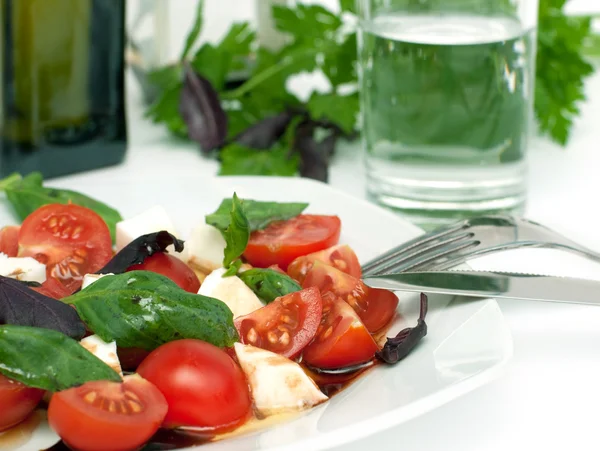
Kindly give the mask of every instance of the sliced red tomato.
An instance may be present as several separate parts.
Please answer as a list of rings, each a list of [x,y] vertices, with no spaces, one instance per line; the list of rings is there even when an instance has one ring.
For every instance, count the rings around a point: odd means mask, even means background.
[[[158,430],[167,412],[168,407],[165,398],[155,386],[137,375],[125,377],[123,382],[99,381],[88,382],[80,386],[56,393],[51,398],[48,410],[48,420],[50,425],[69,447],[81,451],[125,451],[138,449]]]
[[[200,287],[200,281],[192,269],[181,260],[169,254],[159,252],[145,259],[143,263],[130,266],[126,271],[141,270],[151,271],[165,276],[171,279],[181,288],[186,291],[196,294]]]
[[[41,400],[44,394],[43,390],[28,387],[21,383],[8,378],[0,374],[0,431],[3,431],[21,422],[29,416]]]
[[[374,340],[354,310],[345,302],[329,291],[322,296],[323,304],[323,313],[321,322],[315,338],[303,351],[303,361],[313,367],[325,369],[335,369],[349,367],[370,361],[374,357],[378,347]]]
[[[66,287],[68,293],[72,293],[81,286],[83,276],[87,273],[94,273],[103,267],[110,259],[112,255],[112,245],[109,229],[100,216],[90,209],[72,204],[49,204],[36,210],[25,219],[20,229],[18,239],[19,247],[18,256],[31,256],[47,266],[47,278],[53,277]]]
[[[247,382],[242,371],[227,353],[217,347],[203,341],[191,339],[184,339],[167,343],[152,351],[138,368],[138,373],[156,385],[166,398],[168,405],[168,412],[163,423],[164,427],[171,428],[186,426],[200,428],[207,432],[224,432],[235,428],[243,423],[250,417],[251,401]]]
[[[31,288],[49,297],[59,300],[72,294],[71,290],[55,278],[50,276],[40,287]]]
[[[254,266],[265,268],[275,264],[286,270],[288,265],[297,257],[319,251],[335,245],[339,239],[341,227],[340,219],[336,216],[310,215],[301,215],[291,219],[272,223],[264,229],[252,233],[244,254],[248,262]]]
[[[320,262],[315,262],[312,268],[304,279],[303,287],[318,287],[322,293],[331,292],[345,301],[354,309],[364,324],[371,333],[379,331],[389,323],[395,314],[398,303],[398,298],[394,293],[388,290],[368,287],[360,280]]]
[[[360,279],[362,276],[362,271],[357,257],[353,250],[347,245],[337,245],[327,249],[317,252],[296,258],[287,268],[287,272],[289,276],[302,283],[306,275],[313,265],[315,261],[319,261],[328,265],[332,266],[341,271],[352,276]]]
[[[321,319],[322,309],[321,296],[317,288],[308,288],[278,298],[269,304],[247,315],[236,318],[234,322],[240,336],[241,342],[265,349],[282,355],[289,358],[295,358],[302,350],[315,336]]]
[[[16,257],[18,253],[18,237],[20,226],[13,225],[9,226],[6,226],[0,229],[0,252],[5,254],[9,257]]]

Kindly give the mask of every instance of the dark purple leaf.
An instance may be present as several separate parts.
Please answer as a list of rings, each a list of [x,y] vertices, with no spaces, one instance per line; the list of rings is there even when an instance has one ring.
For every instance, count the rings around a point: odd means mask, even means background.
[[[62,302],[46,296],[32,289],[22,282],[8,277],[0,276],[0,324],[4,324],[52,329],[75,339],[80,339],[86,334],[86,327],[79,317],[76,310],[70,306]]]
[[[294,116],[291,112],[286,111],[273,116],[268,117],[254,124],[236,136],[233,140],[237,143],[250,148],[264,150],[269,149],[282,137],[291,121]]]
[[[425,322],[425,318],[427,313],[428,303],[427,296],[421,292],[420,303],[421,301],[420,311],[420,315],[416,326],[412,328],[407,328],[401,331],[393,338],[387,338],[384,348],[376,354],[379,359],[389,364],[394,364],[405,358],[415,347],[421,339],[425,337],[427,333],[427,326]]]
[[[164,252],[169,245],[173,245],[177,252],[183,251],[185,243],[166,231],[160,231],[153,233],[143,235],[134,240],[117,253],[105,266],[96,273],[99,274],[108,274],[106,273],[120,274],[127,271],[130,266],[143,263],[146,258],[158,252]]]
[[[298,126],[294,145],[294,149],[300,153],[300,176],[318,180],[328,182],[328,170],[330,158],[334,151],[338,136],[336,133],[331,133],[319,142],[314,135],[317,128],[317,124],[311,121],[308,121]]]
[[[189,138],[199,143],[202,152],[208,152],[222,145],[227,135],[228,122],[227,116],[220,103],[219,95],[208,80],[197,73],[188,64],[184,62],[184,79],[180,97],[179,110],[187,126]]]

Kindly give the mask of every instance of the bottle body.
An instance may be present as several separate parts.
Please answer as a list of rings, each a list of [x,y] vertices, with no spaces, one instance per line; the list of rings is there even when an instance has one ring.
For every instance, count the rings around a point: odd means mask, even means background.
[[[2,83],[0,161],[0,176],[15,172],[40,171],[48,178],[120,163],[125,155],[127,143],[124,78],[125,0],[1,0],[2,47]]]

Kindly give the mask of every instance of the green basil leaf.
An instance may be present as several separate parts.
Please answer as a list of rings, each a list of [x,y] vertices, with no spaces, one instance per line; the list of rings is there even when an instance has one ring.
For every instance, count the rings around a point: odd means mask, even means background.
[[[81,385],[86,382],[98,380],[121,381],[121,377],[105,363],[87,350],[76,341],[61,333],[53,330],[26,326],[2,325],[0,329],[0,373],[25,385],[54,392]]]
[[[109,228],[113,242],[115,238],[116,228],[116,223],[122,220],[120,213],[114,209],[103,203],[83,194],[69,190],[44,187],[42,177],[40,173],[30,173],[19,181],[11,183],[4,187],[7,199],[9,200],[20,219],[23,220],[30,214],[41,206],[53,203],[66,204],[70,202],[74,204],[88,208],[96,212],[106,223]]]
[[[133,271],[121,274],[105,276],[74,295],[64,298],[63,302],[76,305],[80,317],[93,332],[108,342],[115,340],[119,346],[127,348],[134,347],[151,350],[163,344],[177,339],[192,338],[203,340],[219,347],[231,346],[238,338],[237,332],[233,324],[233,314],[226,304],[217,299],[189,293],[181,289],[167,277],[148,271]]]
[[[300,291],[302,288],[295,280],[288,276],[272,269],[264,269],[254,268],[238,274],[238,277],[262,300],[268,304],[277,298],[293,292]]]
[[[249,224],[251,232],[265,228],[272,222],[280,220],[286,220],[298,216],[305,210],[308,205],[307,203],[289,203],[267,202],[248,199],[241,200],[245,214]],[[226,230],[230,222],[230,214],[232,207],[232,199],[224,199],[218,208],[215,212],[206,216],[206,223],[215,227],[222,231]]]
[[[237,275],[237,273],[240,268],[242,264],[242,259],[238,259],[231,263],[231,264],[227,270],[223,275],[222,277],[228,277]]]
[[[230,213],[230,221],[228,226],[223,233],[226,243],[226,247],[224,251],[224,255],[223,266],[227,268],[232,262],[242,255],[248,243],[250,235],[250,229],[248,220],[246,216],[242,205],[235,192],[232,201],[232,207]]]
[[[307,105],[309,111],[312,119],[327,121],[339,126],[344,133],[349,134],[355,129],[360,108],[358,95],[355,93],[344,96],[332,93],[327,94],[313,93]]]

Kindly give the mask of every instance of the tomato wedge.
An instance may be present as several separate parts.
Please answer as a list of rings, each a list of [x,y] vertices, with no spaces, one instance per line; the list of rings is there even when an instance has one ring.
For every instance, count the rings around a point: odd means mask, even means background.
[[[321,321],[322,307],[321,296],[317,288],[308,288],[276,299],[269,304],[247,315],[236,318],[234,322],[240,336],[241,342],[265,349],[282,355],[289,358],[295,358],[314,337]]]
[[[18,238],[19,248],[18,255],[22,257],[31,256],[47,266],[47,278],[56,278],[66,289],[67,293],[72,293],[81,286],[83,276],[87,273],[94,273],[103,267],[110,259],[112,255],[112,245],[109,229],[100,216],[90,209],[72,204],[50,204],[39,208],[29,215],[24,221],[20,229]]]
[[[126,271],[141,270],[151,271],[165,276],[171,279],[181,288],[186,291],[196,294],[200,287],[200,282],[197,276],[189,266],[181,260],[169,254],[158,252],[146,258],[143,263],[130,266]]]
[[[337,245],[327,249],[317,252],[296,258],[287,268],[288,275],[296,280],[300,283],[302,283],[306,275],[313,265],[315,261],[319,261],[328,265],[332,266],[341,271],[352,276],[360,279],[362,276],[361,268],[357,257],[353,250],[347,245]]]
[[[394,293],[388,290],[368,287],[360,280],[342,272],[337,269],[317,261],[306,276],[302,285],[304,287],[318,287],[322,294],[326,292],[331,292],[345,301],[354,309],[367,329],[372,333],[379,331],[391,321],[395,314],[398,303],[398,298]]]
[[[56,393],[52,396],[48,410],[48,420],[50,425],[69,447],[81,451],[125,451],[138,449],[142,445],[158,430],[167,412],[168,407],[164,396],[153,384],[137,375],[125,377],[123,382],[98,381],[88,382],[80,386]]]
[[[0,252],[5,254],[9,257],[16,257],[18,253],[18,237],[20,226],[13,225],[9,226],[6,226],[0,229]]]
[[[59,300],[72,294],[71,290],[55,278],[50,276],[46,281],[42,283],[41,287],[32,287],[32,289],[37,291],[46,296]]]
[[[244,254],[247,261],[253,266],[265,268],[275,264],[286,270],[288,265],[297,257],[319,251],[335,245],[339,241],[341,226],[341,220],[336,216],[312,215],[300,215],[285,221],[277,221],[272,223],[264,229],[252,233]]]
[[[41,400],[44,394],[44,390],[37,389],[28,387],[21,383],[8,378],[0,374],[0,431],[3,431],[21,422],[29,416]]]
[[[322,296],[323,308],[323,313],[321,322],[315,338],[303,351],[303,361],[313,367],[325,369],[335,369],[349,367],[370,361],[374,357],[378,347],[374,340],[360,320],[355,311],[345,302],[329,291]]]

